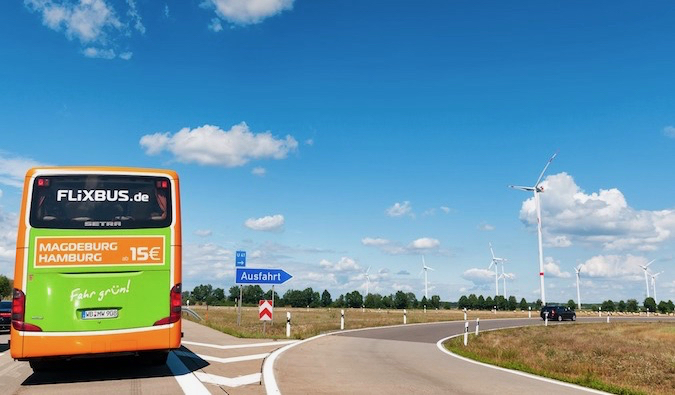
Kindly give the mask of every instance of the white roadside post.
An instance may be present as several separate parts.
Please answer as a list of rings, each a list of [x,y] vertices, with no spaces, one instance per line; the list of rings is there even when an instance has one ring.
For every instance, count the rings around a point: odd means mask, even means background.
[[[531,318],[531,306],[528,307],[529,311],[528,314],[528,318]]]
[[[426,305],[424,305],[424,312],[426,315],[427,310]]]
[[[476,336],[480,335],[479,334],[479,318],[476,318],[475,337]]]
[[[464,319],[466,322],[467,318],[467,310],[465,307],[463,310],[464,315]]]
[[[608,311],[607,313],[606,322],[609,323],[610,323],[610,315]]]
[[[365,307],[366,306],[362,305],[362,313],[365,313]]]
[[[291,313],[289,312],[287,312],[287,316],[286,331],[286,335],[288,339],[290,337],[291,323]]]
[[[344,309],[342,309],[341,312],[341,318],[340,329],[343,330],[344,330]]]
[[[406,324],[407,324],[407,311],[405,308],[403,311],[403,323]]]
[[[545,326],[548,326],[548,314],[549,314],[547,310],[545,313]]]
[[[599,313],[598,317],[601,318],[601,307],[598,307],[598,315]]]
[[[464,346],[467,346],[468,342],[468,329],[469,325],[468,322],[469,321],[465,322],[464,343]]]

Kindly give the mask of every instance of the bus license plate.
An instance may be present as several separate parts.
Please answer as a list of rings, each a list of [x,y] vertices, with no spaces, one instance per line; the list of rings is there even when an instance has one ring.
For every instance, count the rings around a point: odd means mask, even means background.
[[[88,310],[82,311],[82,319],[86,320],[89,319],[101,319],[118,318],[118,309],[107,309],[105,310]]]

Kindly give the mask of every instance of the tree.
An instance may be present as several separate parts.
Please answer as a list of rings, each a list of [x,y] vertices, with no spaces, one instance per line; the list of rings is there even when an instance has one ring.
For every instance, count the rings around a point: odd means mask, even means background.
[[[221,288],[215,288],[211,293],[207,298],[205,302],[209,305],[221,305],[224,303],[225,299],[224,290]]]
[[[238,300],[238,299],[240,295],[240,291],[239,286],[233,286],[229,288],[229,294],[228,298],[229,300],[234,302],[234,301]]]
[[[663,314],[665,314],[669,312],[669,307],[668,303],[662,300],[658,305],[657,307],[659,312]]]
[[[626,310],[626,303],[622,300],[620,300],[617,305],[617,310],[621,312],[625,312]]]
[[[382,295],[375,293],[369,293],[366,297],[364,301],[364,303],[365,307],[370,308],[379,308],[384,307],[383,299]]]
[[[0,275],[0,299],[3,299],[10,296],[12,293],[12,281],[7,277],[3,275]]]
[[[541,309],[542,305],[542,301],[541,299],[537,299],[537,302],[536,300],[535,305],[537,309]]]
[[[528,310],[529,305],[528,304],[525,298],[522,298],[519,304],[519,308],[522,310]]]
[[[426,308],[428,304],[429,304],[427,299],[426,296],[423,296],[421,301],[420,302],[420,306],[423,306],[421,307]]]
[[[482,310],[486,308],[485,299],[481,294],[478,298],[477,303],[478,307],[477,308]]]
[[[355,308],[359,308],[363,306],[363,298],[361,294],[357,291],[356,290],[345,295],[345,300],[347,307]]]
[[[253,304],[258,305],[259,300],[263,299],[264,293],[260,285],[248,285],[243,287],[243,291],[242,302],[248,304]]]
[[[568,300],[567,305],[568,308],[574,310],[576,308],[576,304],[574,300],[573,299],[569,299],[571,300]]]
[[[649,297],[645,299],[643,303],[644,306],[647,311],[651,312],[655,312],[656,310],[656,303],[654,299],[655,298]]]
[[[628,299],[626,305],[626,311],[629,312],[636,312],[639,310],[638,303],[636,299]]]
[[[432,307],[436,309],[438,309],[440,308],[441,300],[439,295],[432,295],[430,302]]]
[[[336,307],[344,307],[345,305],[345,298],[343,294],[342,294],[335,300],[334,305]]]
[[[674,312],[675,310],[675,306],[672,300],[667,301],[668,305],[669,312]]]
[[[211,294],[212,290],[213,290],[211,285],[209,284],[205,285],[201,284],[193,288],[192,295],[197,302],[205,302],[207,299]]]
[[[494,306],[494,302],[491,296],[488,296],[485,301],[485,308],[491,310]]]
[[[331,295],[330,295],[329,291],[325,290],[324,290],[321,296],[321,303],[322,307],[327,307],[331,305],[332,301]]]
[[[394,308],[393,295],[389,295],[387,296],[383,296],[382,299],[382,307],[385,308]]]
[[[408,307],[408,298],[407,294],[402,291],[397,291],[394,297],[393,304],[394,302],[394,307],[398,309],[404,309]]]
[[[279,293],[275,290],[274,293],[274,306],[279,306],[281,303],[281,301]],[[263,299],[268,300],[272,300],[272,289],[270,289],[263,295]]]
[[[615,310],[615,305],[613,301],[611,300],[606,300],[608,301],[604,301],[601,306],[602,310],[608,312],[614,312]]]
[[[458,308],[460,309],[469,308],[469,304],[467,296],[463,295],[459,298],[458,303]]]
[[[512,311],[516,310],[518,304],[515,296],[510,296],[508,300],[508,310]]]
[[[470,309],[477,309],[479,308],[478,303],[478,299],[475,294],[470,294],[468,298],[469,306]]]
[[[411,308],[417,308],[419,304],[419,303],[415,294],[411,292],[408,292],[406,295],[408,299],[408,306]]]

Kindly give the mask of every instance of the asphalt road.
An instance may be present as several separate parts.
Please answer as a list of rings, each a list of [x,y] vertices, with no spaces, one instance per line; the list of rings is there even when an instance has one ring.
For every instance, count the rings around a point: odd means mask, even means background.
[[[297,345],[280,354],[276,359],[273,369],[278,388],[282,394],[385,394],[399,393],[436,394],[582,394],[590,392],[585,389],[472,363],[443,353],[437,346],[438,341],[449,336],[464,333],[464,322],[441,323],[403,326],[345,332],[323,337]],[[480,322],[480,330],[528,325],[543,325],[542,319],[526,319],[484,320]],[[579,322],[605,322],[604,318],[579,318]],[[631,319],[645,320],[649,318],[618,318],[612,317],[612,321]],[[476,321],[470,321],[470,332],[474,331]],[[548,325],[569,324],[552,322]],[[675,318],[666,318],[675,324]]]

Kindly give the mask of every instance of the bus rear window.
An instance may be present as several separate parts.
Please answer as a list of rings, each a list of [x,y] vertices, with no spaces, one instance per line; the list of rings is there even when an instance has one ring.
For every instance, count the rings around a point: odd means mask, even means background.
[[[80,229],[112,228],[129,229],[167,227],[172,223],[171,180],[165,177],[114,175],[70,175],[66,176],[41,176],[34,179],[30,213],[30,225],[36,228]]]

